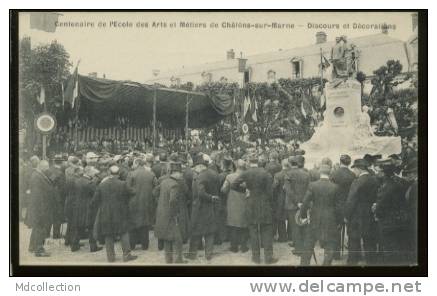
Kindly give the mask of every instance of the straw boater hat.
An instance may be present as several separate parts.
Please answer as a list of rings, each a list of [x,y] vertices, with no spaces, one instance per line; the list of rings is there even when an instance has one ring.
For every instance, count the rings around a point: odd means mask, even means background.
[[[64,161],[65,159],[61,156],[63,155],[58,154],[56,155],[55,155],[53,159],[54,163],[60,163]]]
[[[86,166],[84,169],[84,175],[86,175],[92,177],[99,173],[100,171],[93,166]]]
[[[201,165],[207,165],[209,164],[208,160],[203,156],[206,156],[202,153],[199,153],[194,156],[193,161],[194,166]]]

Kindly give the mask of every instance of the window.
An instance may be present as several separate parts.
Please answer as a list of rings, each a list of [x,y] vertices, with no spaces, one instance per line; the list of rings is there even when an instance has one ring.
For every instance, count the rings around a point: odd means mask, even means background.
[[[244,82],[245,84],[250,82],[250,72],[251,71],[247,70],[245,71],[244,72]]]
[[[300,62],[293,62],[293,78],[301,78],[301,75]]]
[[[276,72],[272,70],[269,70],[267,73],[267,79],[270,84],[276,82]]]
[[[292,78],[295,79],[303,78],[302,71],[303,60],[300,58],[296,57],[291,60],[292,68]]]

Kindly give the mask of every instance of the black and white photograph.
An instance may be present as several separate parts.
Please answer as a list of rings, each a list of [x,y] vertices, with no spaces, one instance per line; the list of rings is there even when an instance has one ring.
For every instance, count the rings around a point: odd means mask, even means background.
[[[18,89],[10,95],[17,108],[12,115],[16,121],[16,195],[11,195],[11,223],[16,223],[11,234],[19,239],[10,246],[17,252],[18,266],[38,266],[165,267],[322,267],[418,267],[420,256],[427,254],[427,245],[420,247],[420,209],[427,206],[427,195],[419,186],[425,173],[427,153],[421,145],[427,126],[419,119],[427,114],[427,93],[422,90],[420,54],[420,31],[427,29],[422,11],[87,11],[15,10],[16,55],[12,55],[17,75],[10,80]]]

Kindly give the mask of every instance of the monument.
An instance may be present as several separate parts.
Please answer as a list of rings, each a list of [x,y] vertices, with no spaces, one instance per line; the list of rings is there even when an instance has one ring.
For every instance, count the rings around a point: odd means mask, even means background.
[[[362,106],[361,99],[361,84],[355,79],[358,68],[358,51],[355,45],[347,46],[346,36],[336,38],[336,43],[332,49],[331,54],[332,76],[331,80],[325,85],[324,92],[326,99],[326,109],[324,113],[324,121],[316,128],[312,138],[301,146],[306,152],[307,163],[313,164],[319,161],[324,157],[329,157],[334,161],[338,160],[341,154],[348,154],[354,159],[363,157],[366,154],[380,154],[384,156],[388,156],[392,154],[399,154],[401,151],[401,141],[400,137],[379,137],[374,135],[370,122],[370,117],[368,113],[368,106]]]

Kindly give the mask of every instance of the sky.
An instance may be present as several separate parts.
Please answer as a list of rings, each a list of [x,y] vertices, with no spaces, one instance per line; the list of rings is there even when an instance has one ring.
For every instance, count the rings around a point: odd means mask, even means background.
[[[366,25],[386,23],[393,28],[388,31],[390,36],[406,41],[412,35],[412,21],[410,12],[257,12],[78,12],[61,12],[59,23],[74,22],[86,22],[93,23],[95,27],[57,27],[54,33],[30,29],[30,13],[22,12],[19,18],[19,37],[31,36],[32,47],[55,40],[64,45],[70,56],[70,60],[75,65],[80,58],[79,74],[85,75],[91,72],[97,72],[100,78],[103,74],[110,79],[144,82],[152,77],[152,69],[159,69],[162,73],[167,70],[187,66],[214,62],[226,59],[226,51],[233,48],[239,57],[241,52],[244,56],[315,44],[315,32],[326,31],[329,41],[334,40],[336,36],[345,35],[349,38],[380,33],[380,29],[353,28],[353,23]],[[223,23],[231,24],[235,22],[246,24],[269,24],[273,23],[294,24],[294,28],[249,28],[223,28]],[[179,22],[196,23],[207,27],[182,28]],[[129,23],[132,27],[110,26],[111,22],[115,22],[119,25]],[[315,27],[316,23],[325,26],[321,28]],[[147,23],[148,27],[136,27]],[[105,22],[106,27],[98,27]],[[158,26],[152,27],[153,21]],[[347,23],[350,28],[344,28]],[[169,26],[176,23],[176,27]],[[340,28],[335,28],[336,23]],[[212,28],[212,24],[218,26]]]

